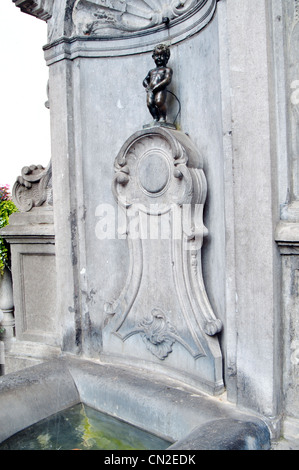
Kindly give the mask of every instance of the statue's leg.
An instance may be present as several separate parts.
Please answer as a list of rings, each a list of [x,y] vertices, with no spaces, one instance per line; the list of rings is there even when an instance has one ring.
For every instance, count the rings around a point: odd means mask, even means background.
[[[158,121],[160,116],[159,117],[159,113],[155,103],[155,98],[154,93],[150,92],[148,92],[147,95],[147,105],[150,112],[155,121]]]
[[[159,120],[163,122],[166,122],[167,111],[166,104],[166,90],[159,92],[155,95],[155,103],[156,107],[158,110]]]

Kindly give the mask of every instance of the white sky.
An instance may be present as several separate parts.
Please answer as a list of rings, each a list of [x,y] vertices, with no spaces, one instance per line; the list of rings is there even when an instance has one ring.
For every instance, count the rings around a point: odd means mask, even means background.
[[[0,185],[9,184],[11,190],[16,179],[21,173],[21,169],[32,164],[41,164],[46,167],[50,159],[50,113],[44,104],[47,100],[47,91],[48,69],[45,62],[42,47],[47,41],[47,26],[45,22],[29,15],[22,13],[11,0],[0,0]]]

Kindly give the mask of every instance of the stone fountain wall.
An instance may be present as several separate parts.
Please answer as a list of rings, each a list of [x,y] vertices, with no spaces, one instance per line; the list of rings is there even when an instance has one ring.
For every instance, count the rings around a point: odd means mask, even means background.
[[[223,326],[215,337],[221,350],[222,362],[221,375],[230,401],[264,415],[272,424],[274,433],[279,433],[282,422],[286,432],[298,433],[299,408],[292,398],[298,384],[297,346],[298,340],[297,290],[298,200],[297,182],[298,132],[298,54],[296,46],[299,11],[298,0],[275,0],[268,2],[257,0],[215,0],[176,2],[132,1],[76,0],[13,0],[21,10],[48,22],[48,43],[44,49],[49,72],[49,101],[51,117],[53,187],[56,281],[54,325],[50,342],[42,338],[42,344],[57,347],[64,352],[95,359],[110,358],[117,352],[119,362],[126,356],[126,342],[113,347],[106,335],[110,311],[106,308],[121,297],[130,269],[130,251],[126,234],[119,226],[117,201],[112,192],[115,159],[124,143],[150,121],[142,82],[152,64],[151,52],[156,44],[166,42],[170,45],[173,80],[169,90],[179,98],[181,110],[176,122],[179,131],[188,135],[202,159],[202,168],[207,182],[207,194],[204,207],[203,222],[208,231],[203,240],[200,257],[205,290],[213,313]],[[169,119],[172,123],[178,111],[178,103],[172,96],[169,102]],[[161,276],[158,281],[166,294],[170,283]],[[40,344],[41,338],[30,337],[27,348]],[[16,318],[25,314],[16,304]],[[19,344],[24,340],[16,327]]]

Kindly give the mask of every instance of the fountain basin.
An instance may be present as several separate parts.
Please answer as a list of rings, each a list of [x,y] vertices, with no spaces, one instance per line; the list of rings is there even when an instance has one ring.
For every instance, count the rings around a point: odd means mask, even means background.
[[[165,439],[172,443],[168,449],[187,450],[199,449],[226,450],[266,450],[271,448],[270,432],[266,423],[259,417],[238,411],[234,405],[227,403],[223,397],[209,397],[170,379],[149,373],[143,373],[133,368],[113,366],[72,357],[66,357],[40,364],[0,378],[0,443],[16,433],[56,413],[80,403],[115,417]]]

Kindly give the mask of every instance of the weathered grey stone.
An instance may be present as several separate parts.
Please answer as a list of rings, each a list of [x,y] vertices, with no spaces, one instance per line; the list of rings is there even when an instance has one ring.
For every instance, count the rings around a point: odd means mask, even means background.
[[[50,360],[55,360],[61,356],[61,349],[58,347],[51,346],[34,341],[24,341],[23,339],[19,340],[15,338],[11,343],[9,351],[5,354],[5,373],[10,374],[32,366],[46,362]]]
[[[4,342],[2,341],[0,341],[0,376],[5,374],[5,353]]]
[[[51,207],[53,198],[52,193],[52,174],[51,161],[46,168],[40,165],[33,165],[27,166],[22,169],[22,176],[18,177],[16,182],[14,185],[12,193],[13,199],[19,210],[27,212],[31,210],[34,207],[38,207],[43,206],[44,210],[47,207]]]
[[[17,212],[12,215],[8,226],[1,230],[1,234],[10,244],[13,282],[14,290],[14,299],[16,330],[16,338],[20,340],[38,342],[52,346],[60,346],[60,328],[56,311],[56,278],[54,229],[52,208],[46,207],[37,207],[28,212]]]
[[[283,381],[284,407],[287,418],[284,421],[284,428],[283,433],[286,438],[298,438],[299,432],[299,400],[298,395],[299,373],[299,320],[298,313],[299,265],[299,242],[298,223],[282,221],[278,226],[276,233],[276,240],[280,250],[282,261],[282,277],[283,311],[282,320],[283,342],[284,346],[283,355],[284,362],[283,373]]]
[[[223,40],[220,44],[221,67],[224,126],[222,130],[225,136],[224,147],[224,191],[227,197],[225,204],[228,210],[225,215],[226,239],[229,244],[226,253],[228,268],[226,275],[226,297],[229,301],[226,307],[227,376],[228,392],[240,405],[256,409],[268,416],[276,416],[279,423],[282,401],[278,384],[281,370],[280,312],[279,267],[280,259],[273,237],[279,215],[276,180],[274,176],[276,167],[271,146],[273,120],[271,95],[274,76],[268,43],[270,26],[272,34],[271,5],[265,2],[242,0],[238,3],[229,0],[218,4],[219,21]],[[206,258],[204,266],[209,265]]]
[[[111,189],[114,159],[127,138],[148,121],[148,111],[145,105],[145,93],[141,82],[152,61],[150,55],[135,55],[123,57],[112,57],[108,61],[94,54],[90,63],[84,49],[96,44],[90,37],[87,41],[75,40],[81,52],[71,60],[50,61],[50,110],[52,117],[52,151],[54,212],[55,226],[60,228],[56,232],[57,273],[59,286],[57,303],[62,326],[63,337],[62,341],[63,349],[96,357],[100,355],[102,348],[102,328],[105,317],[98,313],[104,311],[104,303],[118,298],[126,279],[129,266],[129,259],[126,241],[114,229],[112,238],[99,239],[98,232],[104,206],[116,216],[117,208]],[[186,42],[172,48],[171,60],[174,71],[173,92],[180,88],[180,100],[189,104],[180,117],[184,120],[184,130],[189,131],[199,152],[205,150],[204,158],[211,166],[209,178],[211,190],[207,212],[213,231],[218,218],[223,213],[223,200],[215,196],[214,188],[218,187],[221,170],[221,136],[215,127],[215,122],[221,123],[221,114],[218,90],[214,108],[211,116],[207,110],[208,103],[212,101],[215,93],[212,83],[219,83],[218,58],[212,54],[213,44],[210,36],[217,35],[217,23],[213,22],[209,31],[205,30],[191,42]],[[224,308],[223,275],[216,265],[211,265],[213,285],[216,290],[213,294],[215,312],[223,320]],[[190,64],[194,55],[199,54],[200,60],[209,65],[211,82],[204,82],[204,67],[194,70],[195,75],[183,76],[178,57],[182,54]],[[224,234],[222,228],[207,249],[217,259],[223,258]],[[60,45],[55,43],[45,51],[46,56],[58,53]],[[173,120],[177,112],[177,102],[170,106],[169,122]],[[107,76],[111,77],[108,94],[101,91],[107,87]],[[197,95],[191,101],[188,97],[191,87]],[[197,118],[199,108],[204,110],[202,120]],[[194,85],[198,82],[206,83],[202,90]],[[132,69],[136,70],[136,77],[132,80]],[[136,92],[136,83],[140,83],[140,92]],[[119,74],[120,69],[124,72],[120,81]],[[213,58],[211,63],[208,51]]]
[[[161,372],[190,384],[196,385],[214,394],[223,392],[222,357],[216,334],[221,331],[222,323],[216,317],[208,300],[202,276],[201,261],[201,252],[204,236],[208,232],[203,223],[203,212],[207,191],[207,183],[202,167],[202,158],[189,137],[182,132],[161,127],[153,127],[136,133],[126,141],[115,160],[115,174],[112,185],[114,194],[120,208],[124,210],[128,243],[130,251],[131,267],[123,290],[118,300],[106,302],[105,309],[108,315],[103,333],[103,356],[107,362],[123,361],[127,364],[137,365]]]
[[[52,14],[53,0],[13,0],[16,6],[20,8],[24,12],[46,21],[51,18]]]
[[[70,374],[64,364],[59,362],[39,365],[27,368],[26,370],[13,374],[6,375],[0,379],[0,393],[1,397],[0,414],[0,420],[2,424],[0,431],[0,440],[1,442],[15,433],[55,413],[80,402],[79,396],[73,380]]]
[[[299,219],[298,200],[298,122],[299,116],[298,112],[299,56],[298,52],[299,16],[299,5],[297,1],[287,1],[285,2],[275,2],[276,16],[275,29],[280,31],[280,42],[276,37],[275,48],[277,82],[276,100],[278,111],[277,139],[280,193],[280,221],[276,227],[275,236],[281,256],[281,289],[282,297],[281,320],[281,341],[283,345],[282,382],[282,390],[284,399],[283,408],[286,417],[283,423],[283,435],[293,441],[290,448],[296,448],[296,442],[299,436],[298,389],[299,384],[298,363],[298,347],[299,341],[298,318],[298,272],[299,236],[298,223]]]
[[[194,430],[187,436],[168,448],[171,450],[235,450],[239,451],[242,450],[248,451],[253,450],[270,450],[271,445],[269,431],[265,423],[260,420],[255,420],[248,421],[229,418],[225,418],[212,421]]]
[[[0,378],[0,420],[8,424],[0,429],[0,442],[16,432],[56,412],[80,402],[132,424],[174,442],[182,439],[197,426],[197,432],[203,434],[200,429],[218,428],[218,432],[213,434],[209,443],[205,442],[206,449],[213,449],[218,445],[219,429],[224,421],[235,424],[241,422],[242,436],[247,443],[250,450],[255,442],[255,448],[260,449],[270,446],[270,436],[266,425],[258,418],[242,413],[231,405],[223,404],[218,400],[198,393],[193,390],[185,390],[169,379],[165,383],[165,378],[158,375],[137,373],[129,368],[119,368],[71,358],[66,358],[29,368],[23,371]],[[231,433],[229,448],[235,449],[240,441],[240,435]],[[193,448],[202,449],[198,441]]]
[[[105,333],[109,327],[104,311],[105,303],[113,304],[120,296],[130,269],[129,253],[124,232],[117,232],[116,226],[107,226],[109,237],[101,238],[105,213],[117,218],[119,214],[110,186],[113,175],[113,162],[124,142],[148,121],[142,81],[151,61],[150,52],[157,43],[165,41],[171,44],[172,91],[179,99],[182,107],[176,124],[183,134],[187,132],[203,158],[202,165],[209,188],[203,219],[210,232],[204,239],[202,254],[202,270],[206,291],[213,311],[223,324],[220,343],[224,366],[223,371],[228,400],[260,413],[272,421],[272,432],[279,435],[281,422],[289,434],[298,435],[298,408],[295,393],[298,387],[297,342],[297,318],[298,194],[298,35],[298,0],[275,0],[263,3],[258,0],[218,1],[186,2],[180,16],[163,20],[162,8],[152,20],[142,14],[137,22],[136,13],[140,3],[108,1],[105,15],[100,19],[93,14],[103,13],[102,2],[85,1],[17,0],[16,4],[24,11],[48,21],[48,43],[44,49],[50,77],[50,90],[56,266],[57,272],[57,316],[61,322],[60,344],[63,351],[100,359],[107,343]],[[135,177],[145,196],[166,192],[170,173],[158,148],[154,155],[159,170],[145,157]],[[138,350],[147,345],[148,358],[157,350],[148,339],[133,335],[128,341],[139,339]],[[130,179],[127,167],[118,173],[118,182],[124,190]],[[174,121],[179,105],[171,94],[169,98],[170,122]],[[169,340],[160,355],[171,359],[175,345]],[[137,9],[127,23],[133,31],[124,31],[124,20],[132,4]],[[52,231],[40,225],[41,234],[29,237],[31,241],[40,236],[45,242]],[[19,224],[19,241],[30,234],[28,226]],[[109,345],[111,356],[118,350],[114,339]],[[144,243],[147,260],[153,245]],[[141,324],[150,329],[153,318]],[[173,325],[166,322],[168,331],[173,332]],[[113,26],[107,28],[108,15]],[[154,365],[163,359],[156,358]]]
[[[104,1],[98,0],[62,0],[58,2],[51,0],[13,0],[22,11],[48,22],[48,38],[50,43],[63,40],[63,54],[69,54],[69,45],[73,53],[77,54],[72,47],[72,43],[69,39],[80,37],[86,38],[107,39],[104,43],[96,45],[97,53],[113,55],[138,53],[151,50],[155,45],[164,41],[169,41],[169,28],[172,28],[171,40],[173,44],[194,35],[208,24],[215,12],[217,0],[188,0],[183,3],[179,1],[162,0],[158,2],[152,2],[146,3],[140,0],[130,0],[125,2],[117,0]],[[93,49],[96,44],[91,44]]]
[[[5,345],[6,352],[8,352],[11,347],[11,342],[14,337],[15,333],[14,305],[13,297],[13,293],[12,278],[10,270],[6,266],[3,273],[0,277],[0,310],[1,314],[0,323],[0,328],[4,330],[1,335],[1,339]]]

